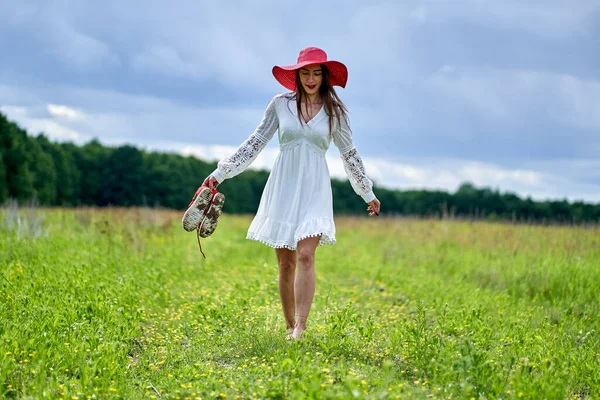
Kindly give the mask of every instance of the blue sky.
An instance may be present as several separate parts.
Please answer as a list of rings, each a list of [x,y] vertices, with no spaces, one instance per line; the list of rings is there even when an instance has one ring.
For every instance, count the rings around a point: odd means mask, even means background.
[[[285,91],[271,76],[271,66],[294,64],[301,47],[320,46],[333,59],[345,62],[350,71],[348,86],[337,91],[349,108],[354,137],[369,176],[380,185],[392,188],[426,188],[453,191],[464,181],[538,199],[563,198],[600,202],[600,3],[596,0],[567,1],[467,0],[439,1],[291,1],[287,0],[223,1],[22,1],[0,0],[0,110],[31,133],[45,132],[50,138],[84,143],[94,137],[106,144],[131,143],[146,149],[182,152],[213,160],[229,154],[250,135],[261,119],[265,106],[274,95]],[[276,137],[255,163],[254,168],[270,168],[277,152]],[[332,176],[345,176],[337,150],[332,144],[328,157]]]

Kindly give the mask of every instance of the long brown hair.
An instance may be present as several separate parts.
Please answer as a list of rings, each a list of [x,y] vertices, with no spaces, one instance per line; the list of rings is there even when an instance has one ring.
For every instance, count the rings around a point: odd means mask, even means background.
[[[330,82],[328,67],[320,63],[322,74],[322,82],[319,91],[326,112],[329,117],[329,126],[330,136],[332,133],[333,129],[334,117],[340,125],[340,118],[347,118],[347,108],[337,94]],[[296,87],[295,96],[298,118],[301,124],[305,123],[302,117],[301,106],[305,98],[308,98],[307,94],[300,80],[300,69],[296,69]]]

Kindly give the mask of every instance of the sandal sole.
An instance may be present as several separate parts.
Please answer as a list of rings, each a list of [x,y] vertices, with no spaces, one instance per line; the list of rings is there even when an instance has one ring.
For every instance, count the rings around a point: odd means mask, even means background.
[[[215,230],[217,226],[218,220],[222,212],[222,210],[225,200],[225,196],[221,193],[217,193],[214,197],[211,205],[205,217],[201,222],[201,226],[198,230],[198,235],[203,238],[210,236]]]
[[[182,225],[185,230],[189,232],[195,230],[202,220],[204,216],[204,212],[206,208],[209,204],[212,196],[212,191],[208,188],[206,188],[201,191],[193,202],[186,211],[183,216],[182,221]]]

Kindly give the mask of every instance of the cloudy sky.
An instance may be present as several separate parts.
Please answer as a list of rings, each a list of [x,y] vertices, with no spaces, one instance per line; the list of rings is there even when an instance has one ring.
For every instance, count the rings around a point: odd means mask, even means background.
[[[286,90],[271,77],[271,66],[294,64],[300,49],[309,45],[323,48],[331,58],[346,63],[350,72],[348,86],[337,91],[349,108],[355,142],[365,162],[368,175],[379,185],[391,188],[426,188],[453,191],[464,181],[538,199],[559,198],[600,202],[600,0],[450,0],[356,1],[226,0],[222,1],[184,0],[169,2],[148,0],[26,1],[0,0],[0,110],[33,134],[44,132],[53,139],[84,143],[94,137],[106,144],[130,143],[149,150],[175,151],[214,160],[229,154],[255,130],[271,97]],[[278,150],[276,137],[255,163],[256,168],[270,168]],[[338,151],[332,144],[328,154],[332,176],[344,177]]]

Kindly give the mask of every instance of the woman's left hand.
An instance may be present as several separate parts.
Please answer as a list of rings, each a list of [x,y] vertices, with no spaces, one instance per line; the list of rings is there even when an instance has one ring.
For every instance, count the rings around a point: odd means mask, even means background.
[[[202,186],[206,186],[210,188],[212,190],[216,190],[216,189],[219,184],[219,182],[211,175],[209,175],[204,181],[202,185]]]
[[[369,216],[378,216],[380,211],[380,203],[378,199],[375,199],[368,203],[369,204],[369,208],[368,206],[367,210],[369,212]]]

